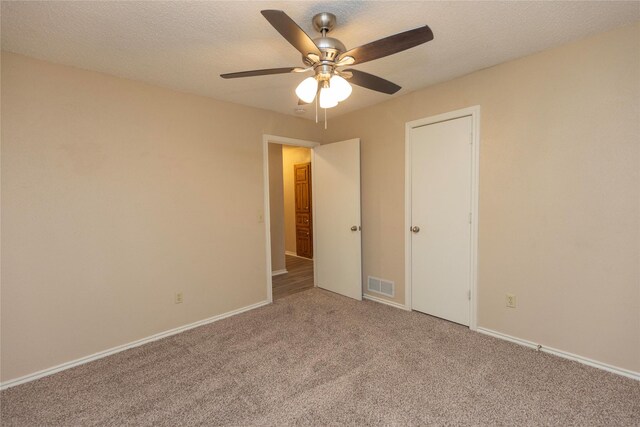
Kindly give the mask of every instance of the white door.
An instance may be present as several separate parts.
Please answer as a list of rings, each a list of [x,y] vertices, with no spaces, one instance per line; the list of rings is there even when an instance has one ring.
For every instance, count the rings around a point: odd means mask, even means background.
[[[468,116],[410,129],[411,156],[411,220],[412,226],[411,255],[412,309],[465,325],[469,325],[470,313],[471,251],[471,213],[472,117]]]
[[[313,169],[314,243],[314,254],[316,270],[316,284],[320,287],[358,300],[362,299],[361,263],[360,198],[360,139],[327,144],[314,148]]]

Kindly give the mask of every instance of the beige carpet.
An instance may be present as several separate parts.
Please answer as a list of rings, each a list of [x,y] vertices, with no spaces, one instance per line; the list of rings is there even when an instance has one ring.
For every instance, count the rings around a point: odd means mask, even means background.
[[[372,302],[358,302],[313,288],[280,300],[274,304],[1,392],[1,425],[235,425],[419,425],[640,425],[640,382],[475,333],[463,327],[422,314],[406,312]]]

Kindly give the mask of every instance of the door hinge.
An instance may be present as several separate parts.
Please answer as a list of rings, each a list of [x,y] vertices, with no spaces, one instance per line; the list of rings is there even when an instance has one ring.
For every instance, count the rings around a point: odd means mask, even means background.
[[[471,292],[472,291],[468,290],[468,300],[471,300]]]
[[[473,133],[470,133],[469,136],[469,144],[472,145],[473,143]]]
[[[470,211],[469,216],[469,224],[472,224],[472,214]]]

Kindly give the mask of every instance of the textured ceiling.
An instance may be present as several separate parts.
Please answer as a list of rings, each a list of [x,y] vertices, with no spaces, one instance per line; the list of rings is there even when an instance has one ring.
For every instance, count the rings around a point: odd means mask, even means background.
[[[358,66],[361,70],[381,76],[402,86],[399,96],[432,84],[639,20],[640,2],[527,2],[448,2],[444,1],[336,2],[242,2],[56,2],[2,2],[1,23],[2,49],[55,62],[103,72],[242,104],[292,114],[296,106],[295,87],[305,76],[294,74],[223,80],[218,74],[229,72],[301,65],[300,55],[269,24],[259,12],[263,9],[284,9],[311,37],[316,37],[310,22],[312,15],[322,11],[333,12],[338,18],[338,26],[330,35],[339,39],[349,48],[426,24],[434,31],[434,41],[401,53]],[[352,96],[328,113],[334,116],[385,101],[390,96],[355,87]],[[304,114],[311,119],[312,110]]]

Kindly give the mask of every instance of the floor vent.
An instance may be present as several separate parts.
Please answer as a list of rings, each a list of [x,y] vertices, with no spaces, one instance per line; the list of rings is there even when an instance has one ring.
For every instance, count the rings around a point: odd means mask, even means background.
[[[368,276],[368,281],[367,290],[373,292],[385,295],[391,297],[395,297],[395,286],[394,282],[378,278],[372,276]]]

